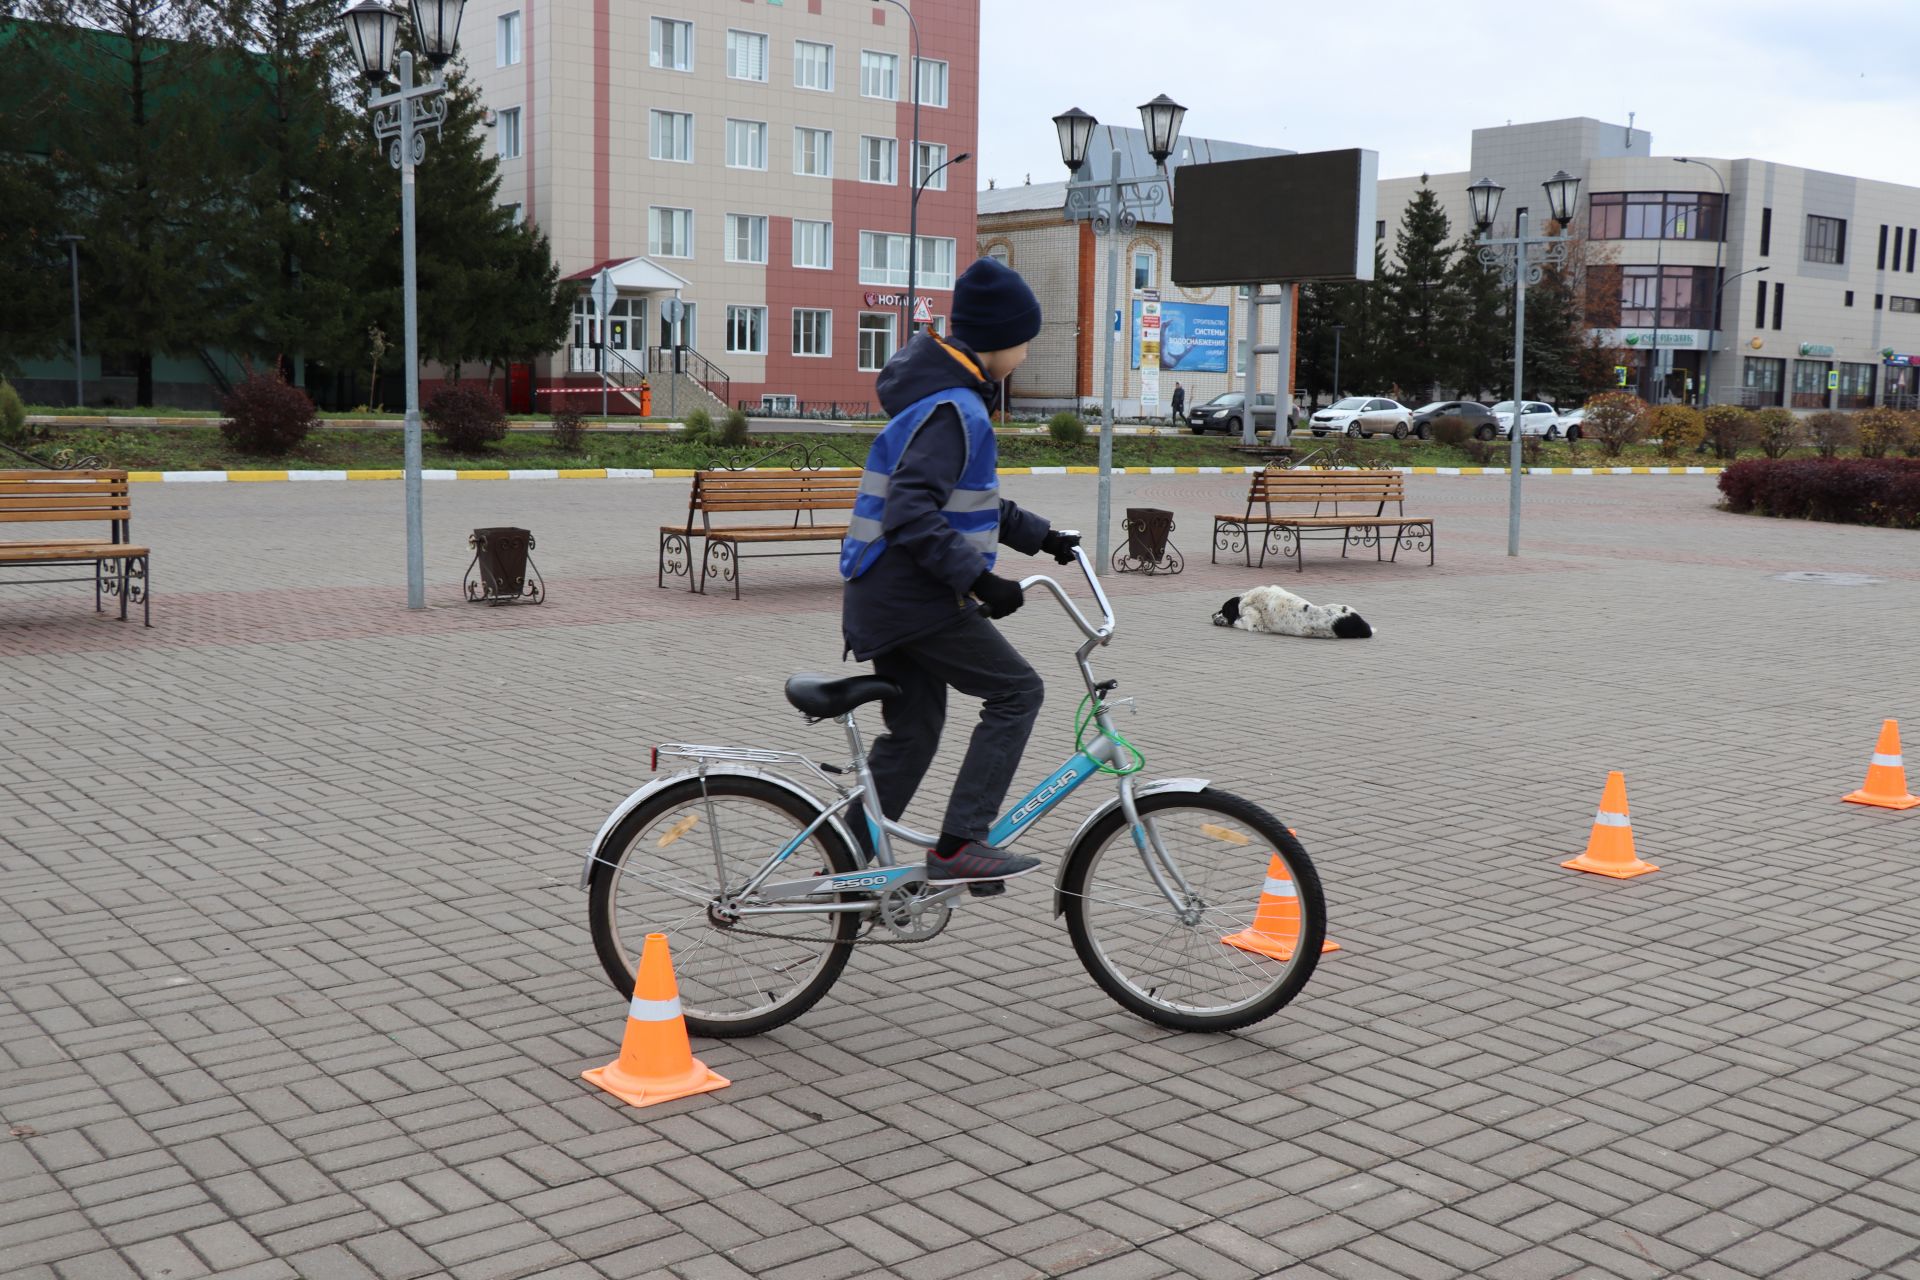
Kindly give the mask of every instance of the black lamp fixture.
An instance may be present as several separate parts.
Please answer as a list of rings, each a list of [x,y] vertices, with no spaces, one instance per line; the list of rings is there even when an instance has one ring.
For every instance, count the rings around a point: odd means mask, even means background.
[[[377,0],[360,0],[344,10],[339,16],[356,64],[364,78],[376,84],[390,77],[393,66],[400,15],[396,10]]]
[[[1162,93],[1149,102],[1139,107],[1149,152],[1157,164],[1163,166],[1177,144],[1186,108]]]
[[[444,67],[454,54],[466,0],[411,0],[412,14],[421,52],[436,69]]]
[[[1498,213],[1504,187],[1485,177],[1467,188],[1470,201],[1472,219],[1477,229],[1483,233],[1489,231]]]
[[[1053,118],[1058,136],[1061,158],[1071,174],[1077,174],[1085,161],[1092,134],[1098,122],[1095,118],[1076,107]]]
[[[1543,184],[1552,218],[1563,227],[1571,222],[1579,179],[1562,169]]]

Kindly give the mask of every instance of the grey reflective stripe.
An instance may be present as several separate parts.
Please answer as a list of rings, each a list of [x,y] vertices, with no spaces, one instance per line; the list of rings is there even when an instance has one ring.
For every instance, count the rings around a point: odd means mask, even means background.
[[[956,513],[977,511],[998,508],[999,498],[997,487],[989,490],[966,490],[955,488],[942,510]]]
[[[998,528],[966,533],[962,535],[967,544],[984,555],[993,555],[997,552],[998,540]]]
[[[849,519],[847,536],[854,541],[865,543],[871,543],[879,539],[883,532],[883,526],[880,520],[869,517],[854,515]]]
[[[1875,752],[1872,757],[1871,762],[1874,766],[1888,767],[1903,767],[1903,755],[1888,755]]]
[[[1595,825],[1613,827],[1630,828],[1630,820],[1627,815],[1610,813],[1603,811],[1596,811]]]
[[[668,1021],[682,1016],[680,999],[676,996],[666,1000],[651,1000],[635,997],[630,1001],[629,1019],[649,1022]]]
[[[890,484],[890,476],[868,470],[863,472],[859,490],[861,494],[881,497],[883,500],[887,495]]]
[[[1298,896],[1296,887],[1290,879],[1274,879],[1270,878],[1265,881],[1263,890],[1266,895],[1287,898],[1293,898]]]

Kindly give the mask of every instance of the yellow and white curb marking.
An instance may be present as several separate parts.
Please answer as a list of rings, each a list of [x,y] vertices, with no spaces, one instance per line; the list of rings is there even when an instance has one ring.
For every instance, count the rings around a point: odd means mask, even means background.
[[[393,469],[293,470],[130,471],[129,480],[141,483],[220,483],[374,481],[403,479],[403,470]],[[471,481],[611,479],[683,479],[696,474],[692,468],[578,468],[574,469],[424,469],[421,476],[428,481]],[[1629,467],[1538,467],[1525,469],[1525,475],[1719,475],[1724,468],[1637,466]],[[1112,468],[1116,475],[1252,475],[1266,469],[1258,466],[1138,466]],[[1454,476],[1507,476],[1506,468],[1468,467],[1411,467],[1377,468],[1415,475]],[[999,467],[998,474],[1005,476],[1098,475],[1098,467],[1091,466]],[[1338,470],[1342,469],[1302,468],[1306,470]],[[787,468],[761,468],[772,472]]]

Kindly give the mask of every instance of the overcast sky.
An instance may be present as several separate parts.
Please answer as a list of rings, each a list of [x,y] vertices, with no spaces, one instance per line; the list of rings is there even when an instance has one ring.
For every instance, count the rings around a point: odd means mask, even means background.
[[[1137,105],[1164,91],[1188,107],[1187,134],[1308,151],[1358,146],[1378,150],[1383,178],[1465,169],[1473,127],[1584,115],[1652,131],[1654,153],[1761,159],[1920,186],[1920,64],[1913,52],[1920,0],[1692,0],[1652,6],[1469,0],[1008,0],[983,0],[980,186],[1064,179],[1050,117],[1074,105],[1106,122],[1138,126]]]

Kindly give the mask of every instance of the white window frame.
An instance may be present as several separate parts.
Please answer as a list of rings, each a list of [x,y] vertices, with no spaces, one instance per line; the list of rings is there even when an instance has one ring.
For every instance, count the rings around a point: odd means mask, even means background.
[[[882,51],[863,49],[861,53],[861,72],[860,97],[869,99],[899,102],[899,55]],[[870,84],[870,72],[877,74],[883,69],[883,61],[891,67],[886,73],[888,78],[888,92],[882,93],[869,92]]]
[[[833,270],[833,225],[831,221],[795,219],[792,223],[793,266],[798,269],[811,270]],[[816,227],[821,228],[820,237],[822,244],[824,261],[810,262],[803,260],[801,249],[803,239],[801,231],[802,227],[811,228]]]
[[[957,241],[952,238],[921,235],[918,239],[920,261],[916,275],[916,284],[919,289],[951,290],[954,286],[957,267]]]
[[[726,145],[725,168],[767,171],[767,144],[769,131],[767,122],[734,118],[726,118]],[[757,163],[737,163],[735,142],[736,126],[746,126],[750,132],[757,131]]]
[[[496,22],[496,67],[507,67],[521,64],[523,58],[522,31],[522,17],[520,9],[500,14]]]
[[[766,348],[768,308],[764,305],[744,304],[728,304],[726,311],[725,351],[729,354],[766,355]],[[749,318],[748,335],[750,341],[757,336],[758,346],[736,344],[735,324],[737,315],[743,315]],[[757,333],[754,322],[757,318]]]
[[[651,68],[687,73],[691,73],[695,68],[695,24],[689,20],[655,16],[649,22],[649,64]],[[686,38],[682,50],[684,61],[681,65],[667,61],[661,37],[668,26],[684,28]]]
[[[1156,287],[1158,275],[1158,252],[1152,248],[1136,249],[1129,258],[1131,287],[1135,292]],[[1144,284],[1140,281],[1140,262],[1143,258],[1148,261],[1147,278]]]
[[[832,179],[833,174],[834,148],[834,135],[832,130],[796,124],[792,129],[793,141],[793,171],[795,175]],[[819,136],[825,144],[817,149],[816,159],[822,161],[821,168],[812,171],[802,166],[801,137],[802,133]]]
[[[856,326],[857,344],[857,369],[862,372],[879,372],[898,349],[898,317],[896,312],[863,312],[859,313]],[[866,334],[882,332],[887,335],[887,350],[884,356],[870,357]],[[877,327],[868,327],[864,322],[870,318],[883,319],[886,323],[884,330]]]
[[[908,274],[908,236],[904,234],[863,230],[859,234],[859,265],[858,282],[863,285],[899,288],[906,287]],[[871,265],[870,245],[885,241],[885,265],[878,267]],[[900,249],[896,266],[894,248]]]
[[[694,117],[692,113],[655,108],[649,112],[649,153],[651,159],[662,162],[690,164],[694,162]],[[662,121],[685,120],[683,154],[663,154],[660,146]]]
[[[689,208],[666,206],[649,206],[649,256],[667,258],[690,259],[694,257],[695,247],[695,221],[693,211]],[[686,234],[684,246],[676,246],[685,250],[678,253],[670,252],[664,247],[665,241],[661,238],[662,215],[672,215],[685,214],[684,227]]]
[[[830,359],[832,355],[832,313],[830,309],[797,307],[792,309],[792,356],[800,358]],[[823,349],[816,351],[803,350],[801,340],[801,319],[803,315],[821,317],[814,335],[819,338]]]
[[[500,109],[497,113],[497,146],[499,159],[518,159],[523,153],[522,109],[518,107]]]
[[[898,138],[862,134],[861,141],[859,180],[865,184],[898,186],[898,160],[899,142]],[[890,159],[886,167],[887,176],[883,178],[869,177],[870,143],[886,143],[886,154]]]
[[[940,59],[914,59],[918,82],[916,87],[920,95],[919,104],[924,107],[947,108],[949,104],[949,94],[950,68],[948,62]],[[939,92],[937,101],[927,95],[927,74],[938,67],[937,85]]]
[[[725,215],[725,262],[766,266],[768,259],[768,218],[764,215],[729,213]],[[747,230],[748,252],[758,256],[739,256],[740,233],[743,227]]]
[[[768,83],[770,75],[770,36],[766,33],[742,29],[728,28],[726,32],[726,75],[728,79],[757,83]],[[737,52],[744,41],[758,40],[760,49],[760,76],[738,74],[740,61]]]
[[[832,43],[803,40],[794,40],[794,87],[809,91],[830,93],[834,91],[836,50]],[[800,50],[805,48],[826,50],[824,84],[810,84],[802,80],[800,72],[803,64]]]
[[[913,190],[943,191],[947,189],[948,169],[946,165],[949,149],[947,144],[923,141],[918,144],[918,151],[926,153],[926,164],[922,166],[920,154],[916,153],[914,171],[912,176]],[[921,184],[926,174],[933,174],[933,179],[922,188]]]

